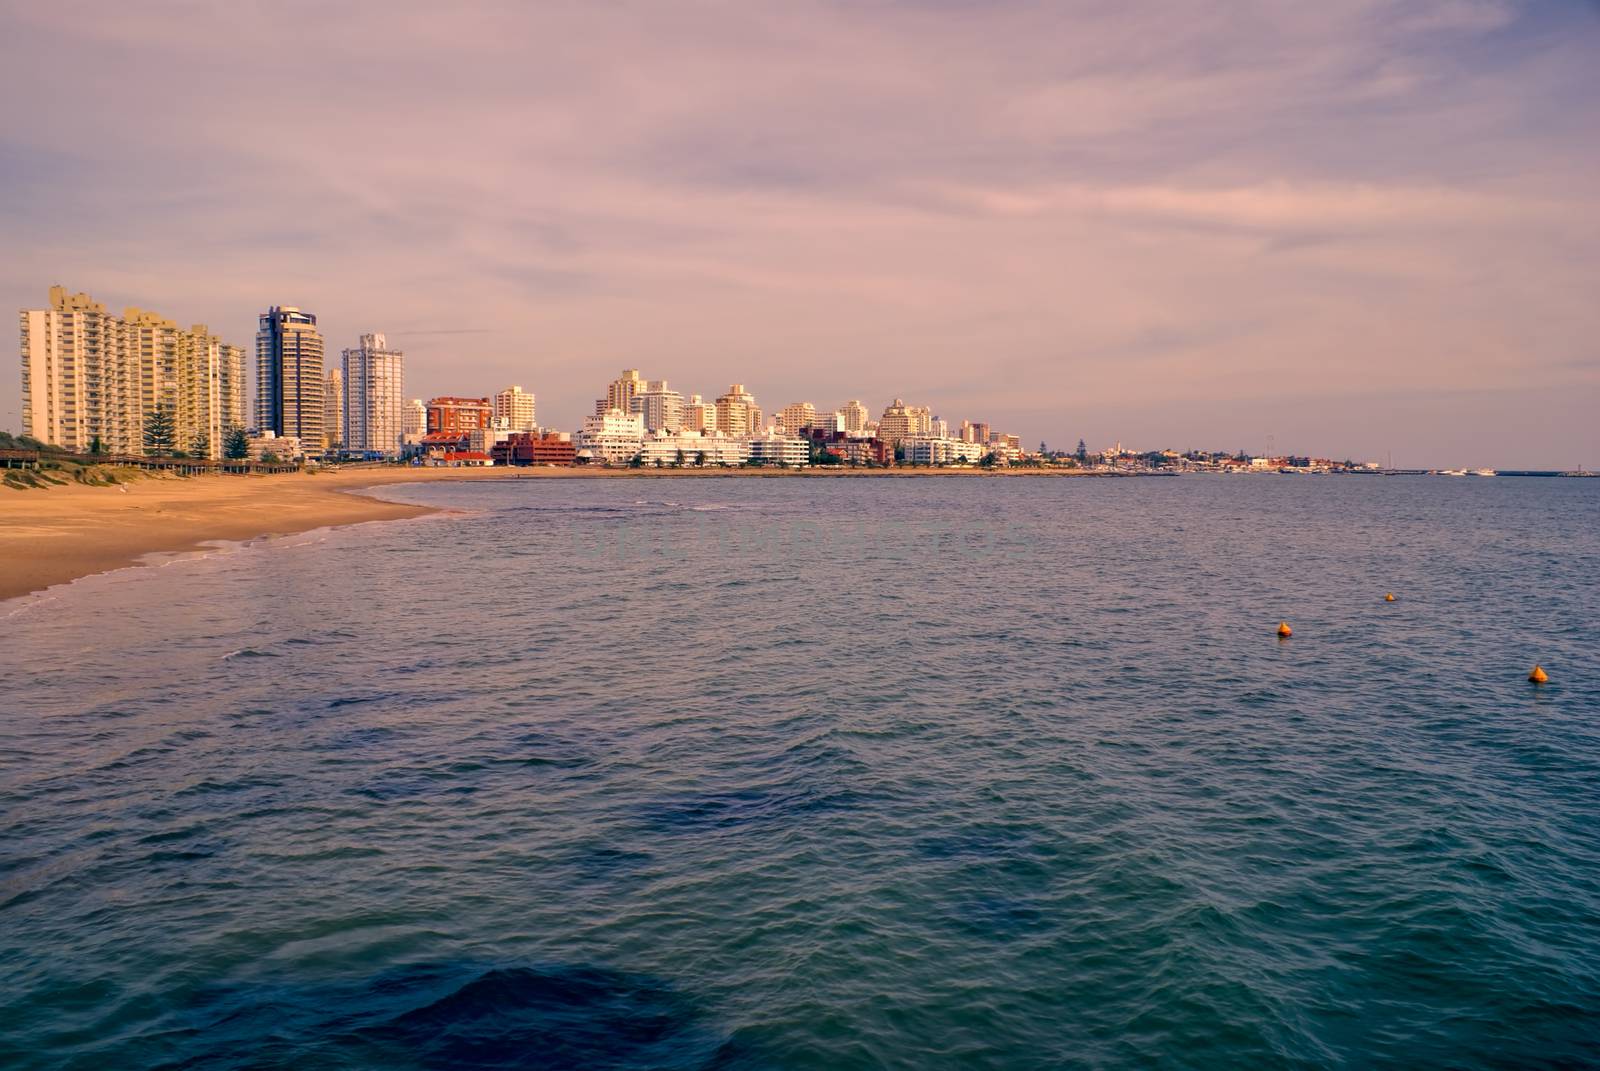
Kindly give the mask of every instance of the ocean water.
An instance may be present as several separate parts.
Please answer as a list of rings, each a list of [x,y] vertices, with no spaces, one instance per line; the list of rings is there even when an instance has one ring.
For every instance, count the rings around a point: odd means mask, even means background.
[[[1571,1068],[1600,1062],[1600,480],[1190,477],[1128,480],[528,480],[389,488],[384,494],[454,512],[222,548],[0,604],[0,1065],[9,1068]]]

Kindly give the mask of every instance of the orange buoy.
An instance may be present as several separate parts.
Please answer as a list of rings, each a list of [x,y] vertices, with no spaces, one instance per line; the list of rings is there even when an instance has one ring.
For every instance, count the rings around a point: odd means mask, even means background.
[[[1391,591],[1390,593],[1386,593],[1385,598],[1385,602],[1393,602],[1397,600],[1395,596]]]
[[[1541,666],[1536,664],[1533,668],[1529,675],[1528,680],[1533,683],[1538,684],[1542,684],[1548,682],[1548,676]]]
[[[1292,630],[1287,622],[1280,622],[1277,631],[1277,635],[1281,638],[1289,638],[1292,634]]]

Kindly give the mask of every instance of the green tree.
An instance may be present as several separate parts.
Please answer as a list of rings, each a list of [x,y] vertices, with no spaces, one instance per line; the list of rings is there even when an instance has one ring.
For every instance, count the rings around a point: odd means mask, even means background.
[[[104,444],[101,436],[97,434],[92,438],[89,451],[91,455],[99,455],[105,453]]]
[[[979,463],[980,467],[991,469],[995,466],[997,459],[995,454],[992,452],[984,455]]]
[[[193,438],[190,445],[190,456],[203,459],[209,457],[211,446],[209,436],[205,431],[199,431]]]
[[[1088,455],[1087,454],[1086,443],[1081,437],[1078,442],[1075,454],[1076,459],[1081,463],[1087,462]]]
[[[165,406],[158,406],[145,416],[143,431],[143,443],[146,455],[158,457],[172,454],[176,447],[176,431],[172,412]]]
[[[696,455],[696,467],[703,467],[706,459],[706,455],[704,451],[699,451]]]
[[[248,437],[243,428],[234,426],[228,429],[224,439],[224,456],[230,460],[246,460],[249,455],[249,446]]]

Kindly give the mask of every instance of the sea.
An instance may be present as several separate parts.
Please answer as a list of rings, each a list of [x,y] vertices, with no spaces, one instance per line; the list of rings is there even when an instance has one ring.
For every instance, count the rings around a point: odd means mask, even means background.
[[[711,1069],[1580,1068],[1600,1063],[1600,479],[1188,476],[1168,478],[527,479],[390,486],[382,496],[440,508],[432,516],[209,547],[0,604],[0,1065],[8,1069]]]

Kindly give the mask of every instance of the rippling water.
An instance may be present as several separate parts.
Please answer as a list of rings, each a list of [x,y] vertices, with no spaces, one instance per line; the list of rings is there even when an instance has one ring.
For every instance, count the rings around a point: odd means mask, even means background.
[[[22,1068],[721,1068],[1572,1067],[1600,1061],[1600,481],[1268,478],[1129,480],[561,480],[415,485],[386,493],[461,513],[275,540],[91,579],[0,607],[7,643],[0,669],[0,1065]],[[1542,689],[1523,679],[1536,660],[1552,673]]]

